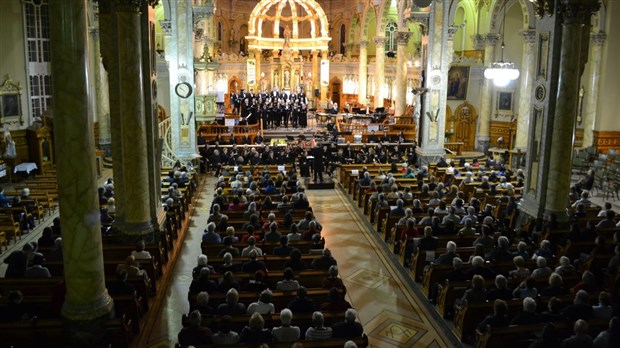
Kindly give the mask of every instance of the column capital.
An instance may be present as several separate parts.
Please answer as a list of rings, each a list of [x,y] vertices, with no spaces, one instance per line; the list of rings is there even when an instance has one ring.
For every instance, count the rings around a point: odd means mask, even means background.
[[[524,43],[529,44],[535,43],[536,39],[536,30],[534,29],[527,29],[519,32],[519,34],[522,38],[524,41]]]
[[[497,33],[488,33],[486,36],[486,44],[489,46],[495,46],[497,43],[501,38],[501,34]]]
[[[598,0],[560,0],[557,7],[557,13],[561,15],[562,22],[567,23],[589,23],[592,15],[595,12],[600,8],[600,4]]]
[[[407,31],[398,31],[396,35],[397,44],[400,45],[407,45],[410,38],[411,38],[412,34],[411,32]]]
[[[361,48],[367,48],[369,43],[369,41],[367,40],[363,40],[359,42],[360,49]]]
[[[99,29],[94,27],[90,27],[92,28],[89,28],[89,32],[91,35],[93,40],[99,40]]]
[[[374,38],[374,41],[376,45],[384,45],[386,41],[386,37],[380,36],[378,36]]]
[[[475,34],[477,35],[472,35],[471,37],[473,44],[475,50],[484,50],[485,36],[480,34]]]
[[[454,36],[458,30],[460,28],[457,26],[449,26],[448,29],[448,40],[450,41],[454,40]]]
[[[172,33],[171,21],[169,20],[160,20],[159,23],[165,35],[171,35]]]
[[[594,46],[603,46],[606,39],[606,35],[607,36],[605,32],[599,31],[601,32],[591,34],[590,39],[591,37],[591,41]]]

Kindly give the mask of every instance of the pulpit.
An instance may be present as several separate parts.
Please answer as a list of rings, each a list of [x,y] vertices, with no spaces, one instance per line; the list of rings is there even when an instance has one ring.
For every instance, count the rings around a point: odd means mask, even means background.
[[[30,161],[36,163],[40,174],[42,174],[51,171],[55,165],[55,159],[53,142],[52,131],[46,124],[37,129],[27,129],[27,138],[30,156]]]

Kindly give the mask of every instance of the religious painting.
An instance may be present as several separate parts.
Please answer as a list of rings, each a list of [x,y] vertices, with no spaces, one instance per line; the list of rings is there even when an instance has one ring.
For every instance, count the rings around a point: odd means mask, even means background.
[[[449,100],[463,100],[467,99],[467,92],[469,76],[470,68],[463,66],[454,66],[450,68],[448,75],[447,98]]]
[[[16,94],[9,95],[3,95],[1,100],[2,106],[2,117],[7,117],[20,116],[19,107],[19,96]]]

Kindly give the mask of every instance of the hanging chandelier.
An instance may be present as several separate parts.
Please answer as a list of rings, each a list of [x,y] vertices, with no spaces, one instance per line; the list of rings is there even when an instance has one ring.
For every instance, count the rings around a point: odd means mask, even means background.
[[[498,87],[503,87],[507,86],[510,82],[517,79],[520,74],[519,70],[515,68],[513,62],[504,62],[504,52],[505,44],[504,39],[505,35],[506,10],[507,2],[504,5],[504,16],[502,24],[502,31],[501,38],[502,36],[501,49],[501,60],[498,62],[493,62],[490,67],[485,69],[484,74],[485,78],[493,81],[494,85]]]

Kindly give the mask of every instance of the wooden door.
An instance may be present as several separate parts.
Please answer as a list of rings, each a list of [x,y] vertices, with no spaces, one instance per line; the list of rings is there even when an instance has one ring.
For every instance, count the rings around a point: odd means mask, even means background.
[[[465,102],[456,108],[452,118],[453,125],[445,129],[453,129],[454,133],[452,139],[453,142],[463,142],[463,151],[473,151],[475,147],[475,139],[477,123],[477,114],[475,108],[469,103]]]

